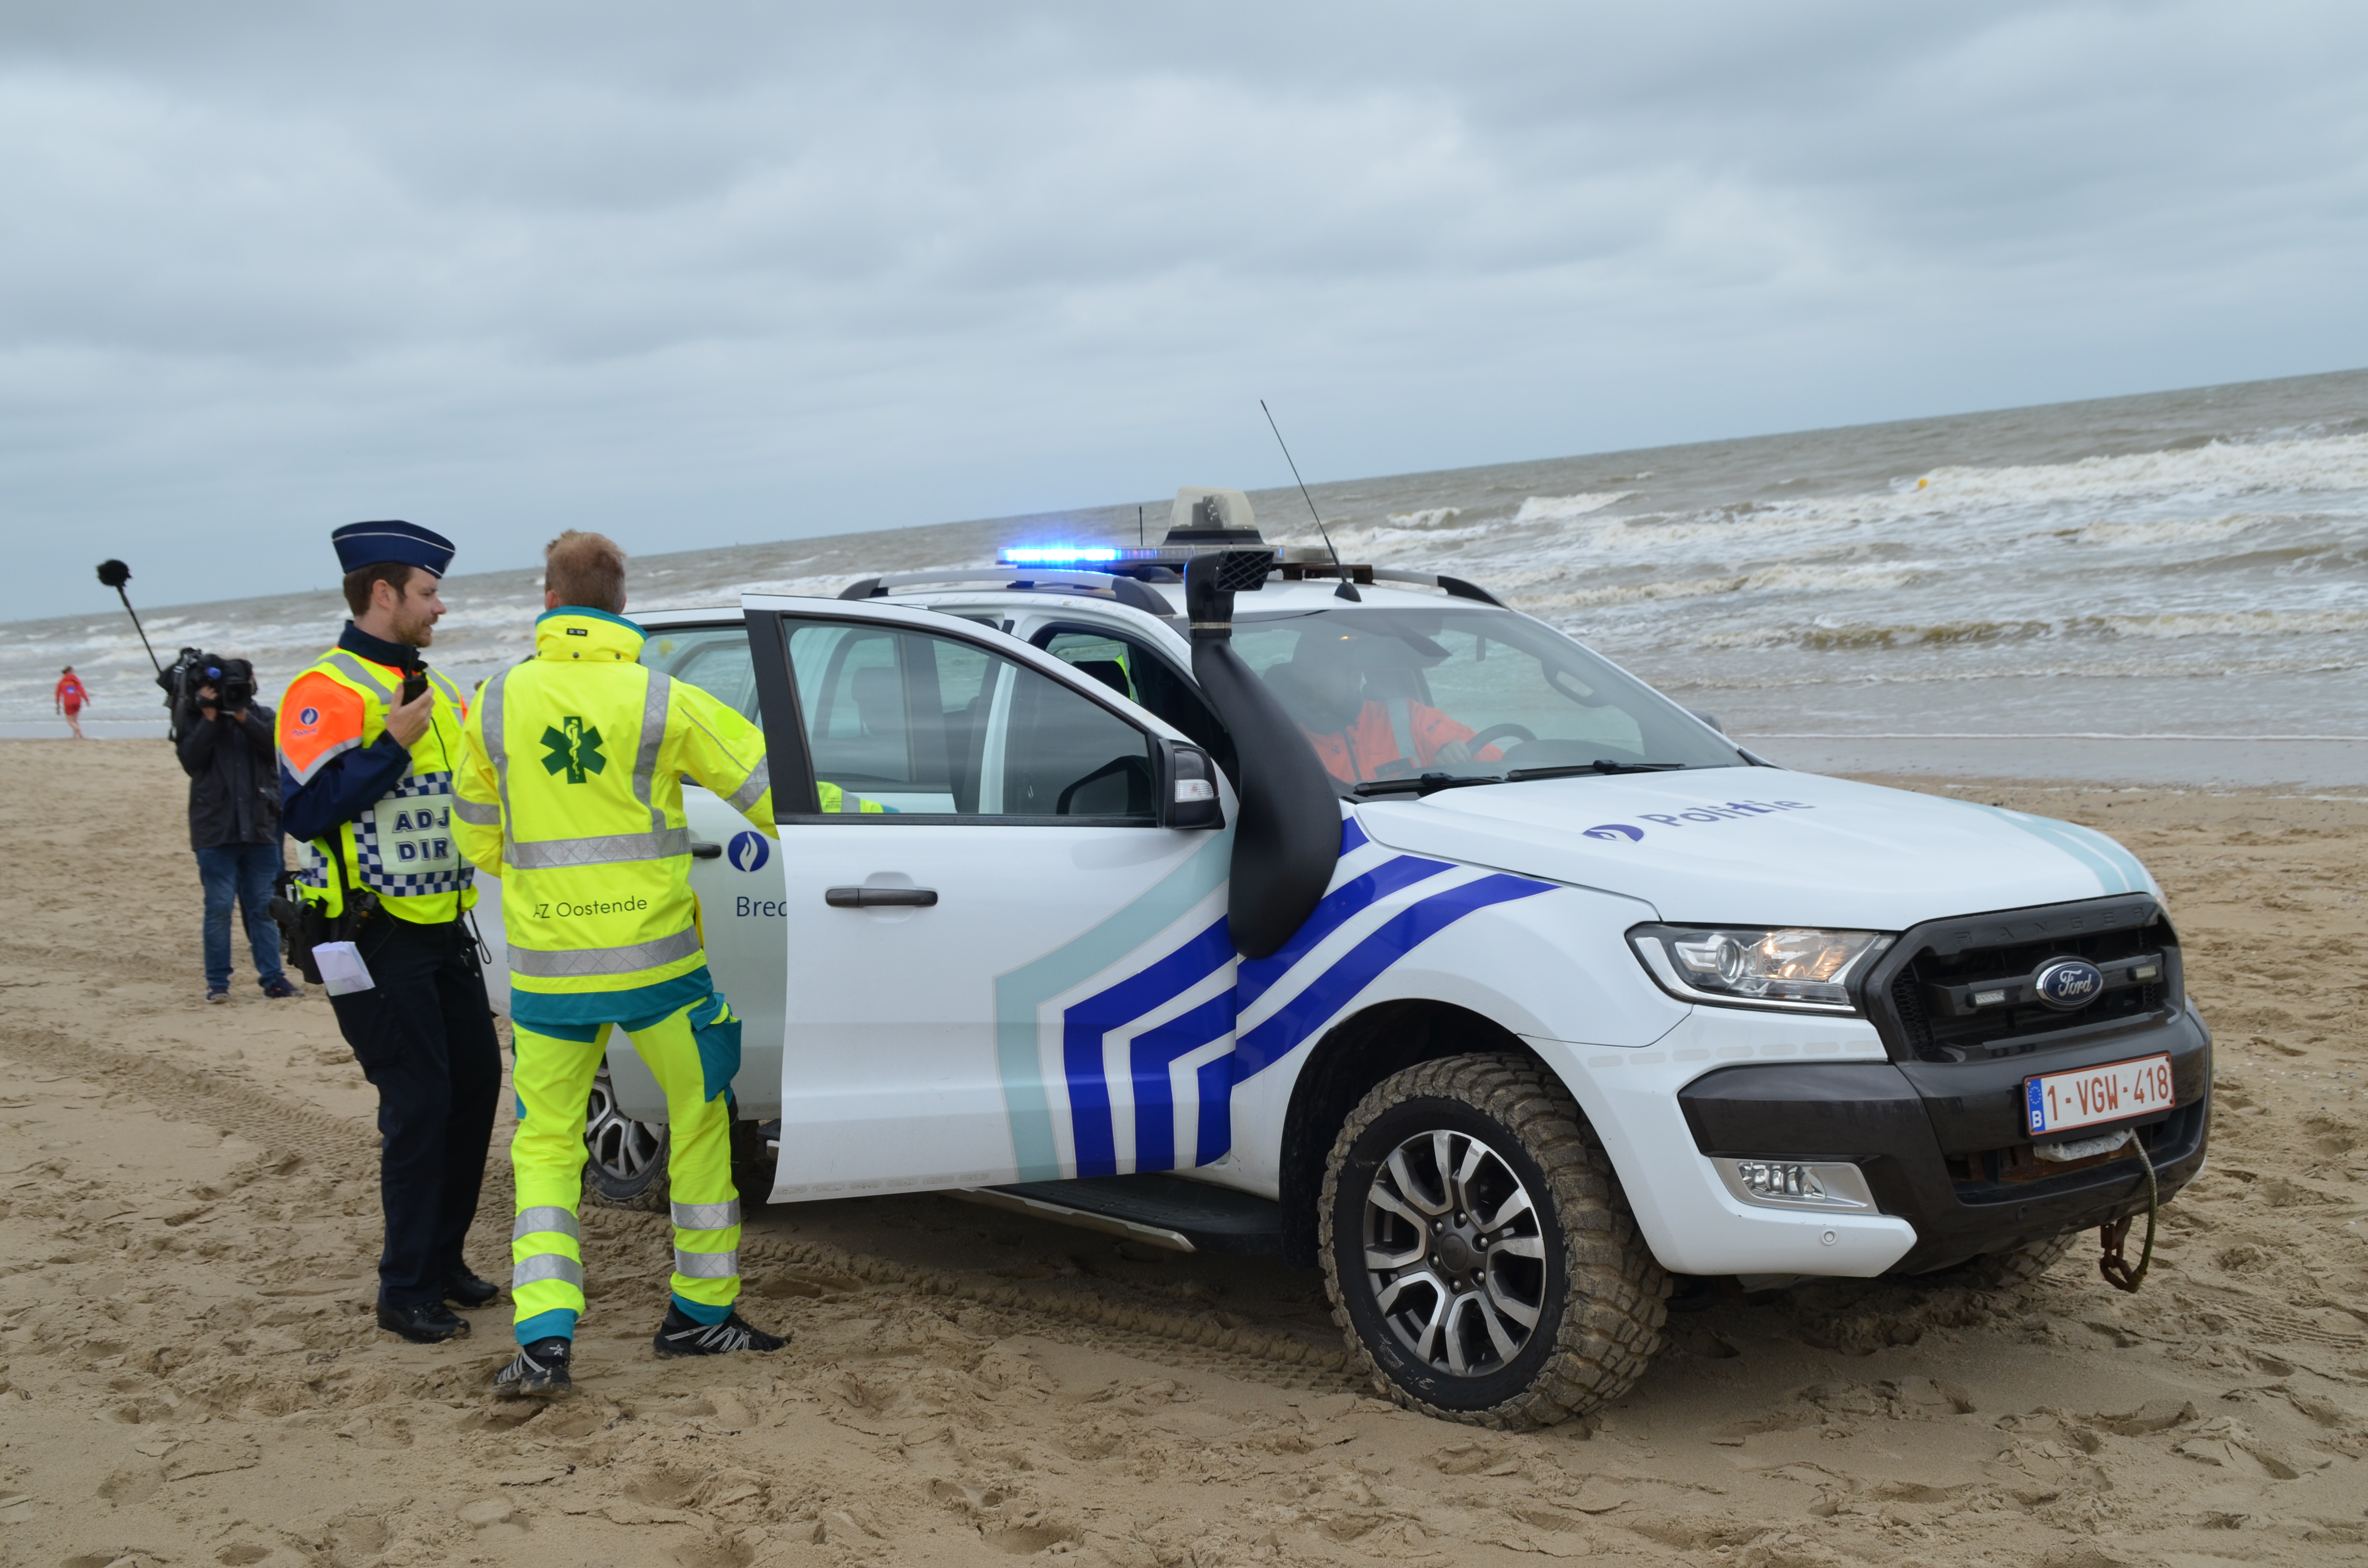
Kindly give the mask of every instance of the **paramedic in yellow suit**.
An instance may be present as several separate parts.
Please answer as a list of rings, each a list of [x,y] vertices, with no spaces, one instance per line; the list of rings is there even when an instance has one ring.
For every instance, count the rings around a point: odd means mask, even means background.
[[[578,1223],[586,1106],[612,1028],[623,1029],[667,1096],[675,1256],[670,1304],[654,1342],[661,1357],[778,1351],[785,1340],[747,1324],[736,1312],[741,1210],[730,1170],[730,1084],[739,1066],[741,1025],[710,979],[689,875],[690,838],[680,794],[684,776],[712,790],[770,835],[776,831],[762,733],[708,693],[638,664],[644,633],[624,617],[625,555],[608,538],[570,529],[546,548],[546,612],[536,622],[535,657],[491,678],[471,710],[453,816],[463,854],[500,882],[509,953],[518,1126],[510,1150],[516,1186],[512,1289],[518,1356],[495,1378],[499,1393],[552,1398],[568,1392],[574,1327],[586,1304]]]

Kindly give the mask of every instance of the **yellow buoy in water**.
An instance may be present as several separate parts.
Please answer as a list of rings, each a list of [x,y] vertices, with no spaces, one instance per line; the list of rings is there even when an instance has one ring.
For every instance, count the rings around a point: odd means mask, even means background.
[[[1930,479],[1929,478],[1919,478],[1917,488],[1920,489],[1928,487],[1930,483]]]

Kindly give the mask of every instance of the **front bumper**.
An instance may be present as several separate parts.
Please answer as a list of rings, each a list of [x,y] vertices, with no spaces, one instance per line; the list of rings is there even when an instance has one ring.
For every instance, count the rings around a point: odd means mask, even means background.
[[[2079,1137],[2132,1126],[2156,1170],[2160,1195],[2166,1200],[2202,1170],[2209,1134],[2212,1070],[2210,1033],[2190,1006],[2181,1006],[2151,1028],[2120,1030],[2081,1046],[1987,1062],[1812,1062],[1741,1065],[1713,1071],[1686,1085],[1678,1095],[1697,1149],[1704,1155],[1848,1162],[1861,1166],[1881,1211],[1912,1224],[1917,1241],[1887,1272],[1923,1273],[2146,1210],[2145,1176],[2128,1153],[2059,1172],[2028,1159],[2030,1139],[2021,1117],[2025,1077],[2167,1052],[2173,1062],[2174,1107],[2149,1116],[2080,1130]]]

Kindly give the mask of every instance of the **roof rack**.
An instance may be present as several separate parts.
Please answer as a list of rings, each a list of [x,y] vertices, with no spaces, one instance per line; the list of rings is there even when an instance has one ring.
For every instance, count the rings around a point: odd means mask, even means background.
[[[1076,570],[1029,570],[1017,574],[1010,568],[959,567],[881,574],[859,579],[837,597],[853,601],[885,596],[891,589],[922,584],[994,584],[1008,590],[1063,589],[1108,594],[1117,602],[1167,619],[1177,616],[1178,610],[1161,595],[1133,574]],[[1439,588],[1452,597],[1509,608],[1502,599],[1474,583],[1448,574],[1349,563],[1343,568],[1357,584],[1402,583]],[[1272,570],[1286,582],[1338,575],[1328,560],[1322,562],[1281,562]]]
[[[1375,583],[1406,583],[1440,588],[1452,597],[1474,600],[1499,608],[1511,608],[1489,591],[1464,579],[1446,574],[1344,562],[1342,568],[1355,583],[1369,585]],[[1284,562],[1275,568],[1286,581],[1332,577],[1340,574],[1328,561],[1321,562]]]
[[[919,584],[996,584],[1007,590],[1030,590],[1048,587],[1109,593],[1118,603],[1166,619],[1178,613],[1166,598],[1133,577],[1099,572],[1069,570],[1028,571],[1017,575],[1008,568],[968,567],[887,574],[859,579],[838,594],[840,599],[858,600],[886,596],[890,589]]]

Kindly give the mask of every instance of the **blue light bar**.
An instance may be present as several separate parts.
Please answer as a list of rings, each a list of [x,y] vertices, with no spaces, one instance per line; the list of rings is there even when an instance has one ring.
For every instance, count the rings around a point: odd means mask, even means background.
[[[999,552],[999,562],[1009,564],[1042,565],[1084,565],[1114,563],[1126,558],[1131,552],[1110,547],[1056,545],[1007,548]]]

